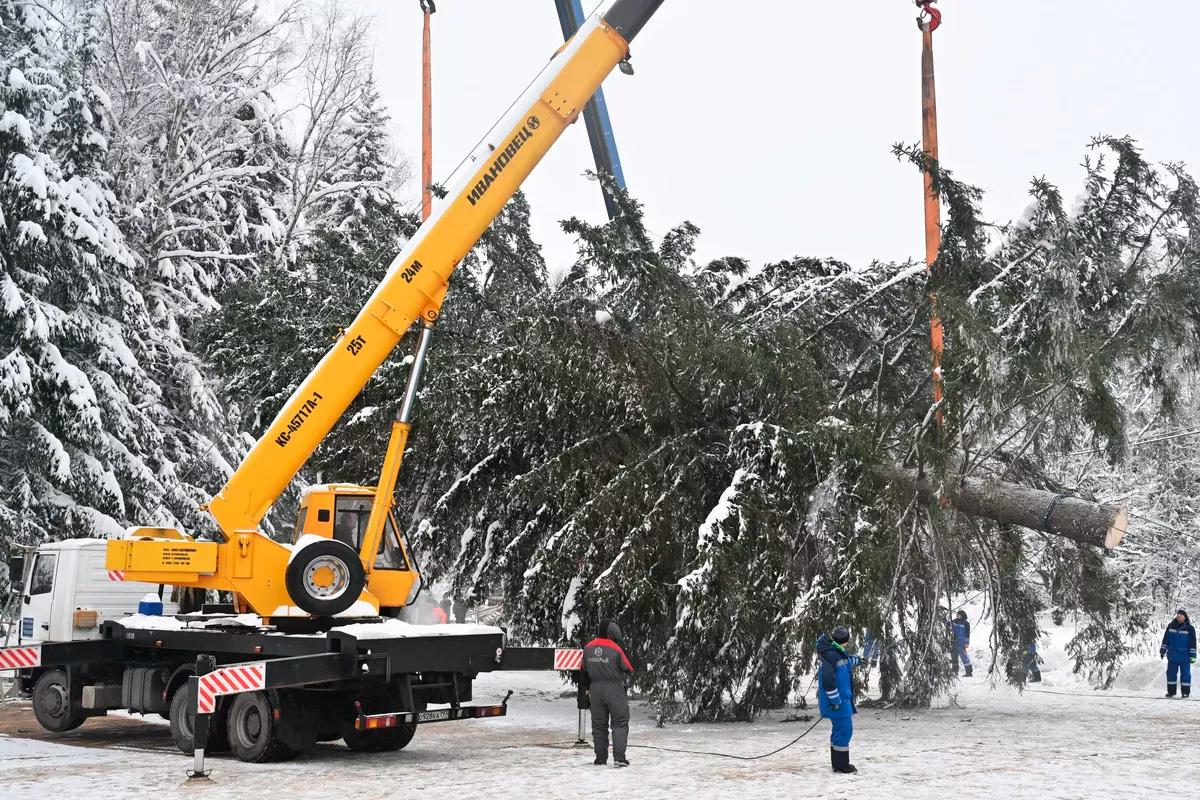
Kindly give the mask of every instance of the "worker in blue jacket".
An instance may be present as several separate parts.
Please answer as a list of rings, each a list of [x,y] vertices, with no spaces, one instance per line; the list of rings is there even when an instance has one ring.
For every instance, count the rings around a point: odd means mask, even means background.
[[[853,732],[853,716],[856,712],[851,669],[861,663],[860,658],[847,652],[850,635],[846,627],[838,626],[832,632],[832,636],[823,633],[816,642],[816,650],[819,658],[818,675],[818,705],[821,716],[831,720],[832,726],[830,739],[832,770],[838,773],[854,773],[858,770],[850,763],[849,746]]]
[[[970,624],[965,611],[960,609],[957,613],[952,623],[955,652],[954,661],[956,675],[958,663],[960,657],[964,668],[965,677],[972,677],[973,669],[968,650],[970,639]]]
[[[1190,694],[1191,665],[1195,664],[1197,656],[1197,639],[1195,630],[1185,609],[1180,608],[1164,633],[1160,650],[1160,658],[1167,658],[1167,697],[1175,697],[1178,682],[1181,698],[1188,698]]]

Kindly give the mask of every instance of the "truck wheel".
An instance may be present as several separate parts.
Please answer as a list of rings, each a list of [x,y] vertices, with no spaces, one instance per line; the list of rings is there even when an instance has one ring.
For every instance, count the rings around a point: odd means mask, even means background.
[[[35,684],[32,695],[33,708],[37,721],[44,729],[54,732],[66,732],[79,727],[85,720],[87,715],[81,704],[71,702],[66,673],[62,670],[52,670],[42,675]]]
[[[186,755],[192,755],[194,751],[194,727],[196,704],[189,679],[178,688],[171,700],[169,714],[170,730],[176,746]],[[226,717],[227,703],[218,700],[216,712],[210,716],[209,731],[206,749],[207,753],[227,752],[229,748]]]
[[[233,753],[244,762],[259,763],[285,760],[295,753],[278,738],[274,710],[265,692],[256,691],[237,695],[228,714],[228,738]]]
[[[350,750],[361,752],[391,752],[401,750],[411,742],[416,732],[417,724],[407,724],[388,729],[369,731],[361,731],[354,728],[354,723],[352,719],[344,725],[343,739]],[[417,711],[423,711],[426,705],[422,702],[417,704]],[[375,713],[383,709],[376,709]]]
[[[401,750],[411,742],[416,732],[417,724],[406,724],[379,733],[378,750],[384,752],[392,752]]]
[[[357,552],[343,542],[331,539],[311,543],[294,555],[286,570],[285,583],[288,593],[297,606],[315,616],[333,616],[350,608],[359,598],[365,586],[365,574]]]

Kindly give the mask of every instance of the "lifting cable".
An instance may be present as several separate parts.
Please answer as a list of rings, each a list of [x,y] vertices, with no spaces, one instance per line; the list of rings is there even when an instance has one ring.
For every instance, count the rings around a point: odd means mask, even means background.
[[[432,204],[432,118],[431,55],[431,15],[436,12],[435,0],[420,0],[420,6],[423,13],[422,54],[422,138],[421,189],[422,195],[421,218],[424,222],[430,216]]]

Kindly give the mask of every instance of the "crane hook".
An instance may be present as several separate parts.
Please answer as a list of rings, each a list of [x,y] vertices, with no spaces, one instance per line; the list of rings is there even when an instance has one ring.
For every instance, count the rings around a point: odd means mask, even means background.
[[[915,4],[922,10],[917,19],[918,27],[924,30],[925,19],[929,17],[929,28],[930,32],[935,31],[940,25],[942,21],[942,12],[931,5],[938,0],[915,0]]]
[[[436,6],[434,0],[419,0],[420,6],[423,12],[431,14],[436,12]]]

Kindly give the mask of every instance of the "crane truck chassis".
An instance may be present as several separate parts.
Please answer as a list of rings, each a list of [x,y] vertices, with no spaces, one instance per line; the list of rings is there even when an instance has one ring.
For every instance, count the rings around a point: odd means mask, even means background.
[[[195,755],[201,773],[205,751],[229,751],[245,762],[279,761],[305,751],[318,742],[343,739],[351,750],[392,752],[408,745],[418,724],[505,716],[509,697],[496,704],[472,705],[472,681],[479,673],[500,670],[549,670],[578,662],[578,649],[506,647],[502,630],[469,625],[451,635],[422,635],[423,626],[404,626],[396,621],[360,622],[319,635],[282,634],[265,628],[224,623],[221,614],[171,618],[132,617],[127,624],[106,620],[97,639],[57,643],[51,642],[0,649],[0,670],[17,670],[20,686],[31,694],[38,723],[52,732],[66,732],[114,708],[167,717],[175,744],[185,753]]]
[[[473,706],[472,682],[480,673],[502,670],[572,670],[580,667],[582,651],[565,648],[508,646],[503,629],[482,625],[411,625],[396,619],[291,619],[286,632],[254,615],[234,614],[229,607],[210,606],[191,614],[130,614],[146,602],[161,603],[162,587],[133,581],[104,568],[106,540],[75,539],[41,545],[29,559],[13,558],[9,565],[11,586],[18,589],[19,615],[0,651],[0,672],[14,672],[20,689],[31,696],[37,723],[51,732],[65,732],[116,709],[167,717],[176,746],[197,758],[197,772],[203,772],[204,750],[229,751],[246,762],[281,760],[306,750],[317,742],[343,739],[352,750],[395,751],[409,744],[418,724],[505,716],[508,697],[497,703]],[[167,600],[163,610],[174,613],[174,604]]]

